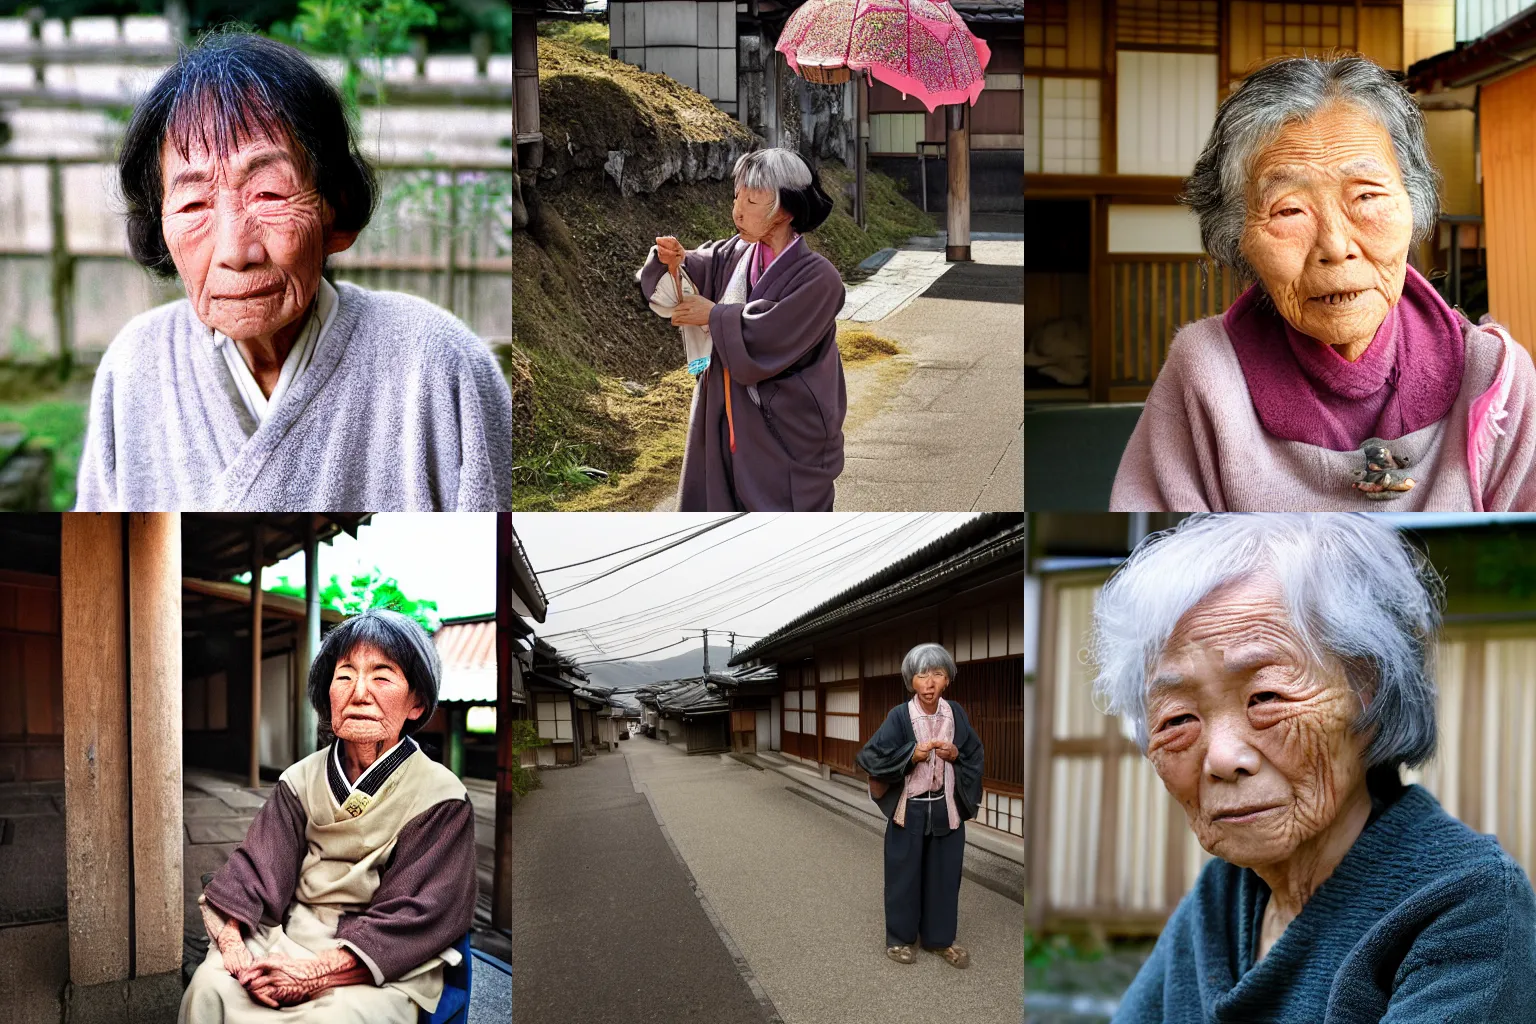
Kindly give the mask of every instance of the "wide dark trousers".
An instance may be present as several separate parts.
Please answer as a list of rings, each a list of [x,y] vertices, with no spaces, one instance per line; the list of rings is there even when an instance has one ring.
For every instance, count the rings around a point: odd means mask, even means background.
[[[884,840],[886,947],[917,944],[920,935],[923,948],[943,949],[953,944],[957,932],[958,898],[965,841],[963,825],[942,835],[927,834],[930,810],[939,815],[946,814],[944,802],[907,801],[904,827],[888,821]]]

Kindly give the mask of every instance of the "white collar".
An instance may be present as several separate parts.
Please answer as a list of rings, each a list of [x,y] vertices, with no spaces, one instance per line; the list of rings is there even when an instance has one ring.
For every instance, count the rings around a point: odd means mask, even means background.
[[[282,396],[309,367],[324,341],[339,304],[337,292],[326,279],[321,278],[313,309],[307,314],[307,320],[286,357],[277,382],[270,397],[263,394],[237,344],[219,331],[211,331],[212,344],[220,351],[236,385],[236,390],[247,410],[259,425],[277,406]]]

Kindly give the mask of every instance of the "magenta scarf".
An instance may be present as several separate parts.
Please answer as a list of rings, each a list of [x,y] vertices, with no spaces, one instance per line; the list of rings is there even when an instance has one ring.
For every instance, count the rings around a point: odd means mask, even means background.
[[[1354,451],[1372,436],[1390,441],[1440,421],[1448,414],[1460,391],[1464,361],[1464,343],[1460,317],[1417,270],[1407,267],[1402,298],[1391,308],[1365,353],[1352,364],[1331,347],[1300,332],[1283,319],[1257,283],[1244,292],[1223,316],[1223,323],[1239,361],[1253,405],[1266,432],[1280,439],[1310,444],[1336,451]]]

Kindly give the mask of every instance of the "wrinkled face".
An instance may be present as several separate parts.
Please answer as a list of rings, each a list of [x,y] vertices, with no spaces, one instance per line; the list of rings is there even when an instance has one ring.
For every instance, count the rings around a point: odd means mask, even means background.
[[[383,652],[371,645],[360,644],[337,661],[330,689],[331,729],[336,736],[346,742],[365,744],[382,742],[388,747],[398,742],[403,723],[420,717],[425,710],[420,700],[411,690],[403,670]]]
[[[736,190],[733,208],[733,220],[743,240],[753,242],[764,239],[784,223],[790,220],[790,215],[781,208],[773,212],[776,195],[773,190],[740,188]]]
[[[1297,330],[1332,346],[1370,339],[1402,292],[1412,231],[1412,212],[1389,136],[1375,120],[1353,105],[1336,102],[1304,121],[1289,125],[1257,156],[1250,171],[1247,216],[1241,248],[1281,315]]]
[[[1256,867],[1283,861],[1332,822],[1349,796],[1364,784],[1364,740],[1350,729],[1361,707],[1339,664],[1315,664],[1292,631],[1276,584],[1252,580],[1217,590],[1183,617],[1154,669],[1148,700],[1148,757],[1167,788],[1183,807],[1200,844],[1212,854],[1239,866]]]
[[[948,684],[949,680],[946,672],[942,669],[937,669],[914,675],[912,682],[914,692],[922,703],[930,705],[937,701]]]
[[[271,336],[302,317],[318,289],[324,256],[348,248],[356,234],[330,235],[334,214],[302,169],[303,161],[290,142],[242,136],[227,160],[219,160],[194,133],[186,160],[169,140],[163,144],[161,158],[163,235],[197,316],[205,324],[239,341]]]

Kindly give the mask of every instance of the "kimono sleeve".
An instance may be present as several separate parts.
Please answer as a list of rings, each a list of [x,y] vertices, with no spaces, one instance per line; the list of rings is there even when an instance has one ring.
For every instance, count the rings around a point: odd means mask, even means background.
[[[270,797],[254,817],[243,840],[204,890],[204,900],[228,917],[239,921],[253,932],[262,921],[282,922],[293,900],[307,843],[305,836],[307,814],[297,795],[286,782],[279,780]]]
[[[115,381],[109,353],[104,356],[93,381],[88,411],[88,423],[79,462],[75,511],[104,511],[121,509],[117,493],[114,406]]]
[[[406,824],[398,836],[393,854],[368,907],[359,913],[343,915],[336,934],[337,944],[353,951],[372,974],[376,985],[396,980],[459,941],[472,925],[478,890],[473,808],[467,798],[441,801]]]
[[[912,756],[916,746],[915,738],[909,738],[898,725],[895,716],[897,712],[904,712],[905,705],[900,705],[889,714],[878,730],[856,755],[856,764],[872,778],[893,785],[900,784],[914,767]]]
[[[730,239],[707,242],[695,249],[686,251],[683,268],[701,294],[712,298],[706,291],[710,271],[715,262],[722,254],[728,259],[735,240],[734,236]],[[636,280],[645,300],[650,303],[662,278],[668,277],[667,267],[659,258],[656,248],[653,244],[646,261],[636,273]]]
[[[477,338],[470,336],[460,342],[467,350],[458,367],[460,454],[457,491],[453,505],[455,511],[490,511],[511,509],[512,452],[511,448],[512,416],[510,389],[488,347]]]
[[[845,288],[835,268],[821,256],[802,257],[787,290],[777,300],[759,299],[740,304],[717,304],[710,310],[709,327],[714,349],[737,382],[752,386],[786,371],[826,338],[829,330],[835,330],[836,318],[845,301]]]
[[[959,754],[954,763],[956,780],[955,794],[961,816],[965,820],[975,819],[981,802],[984,759],[984,749],[979,737],[968,721],[968,717],[960,706],[951,702],[951,707],[956,719],[956,735],[962,737],[957,746]]]

